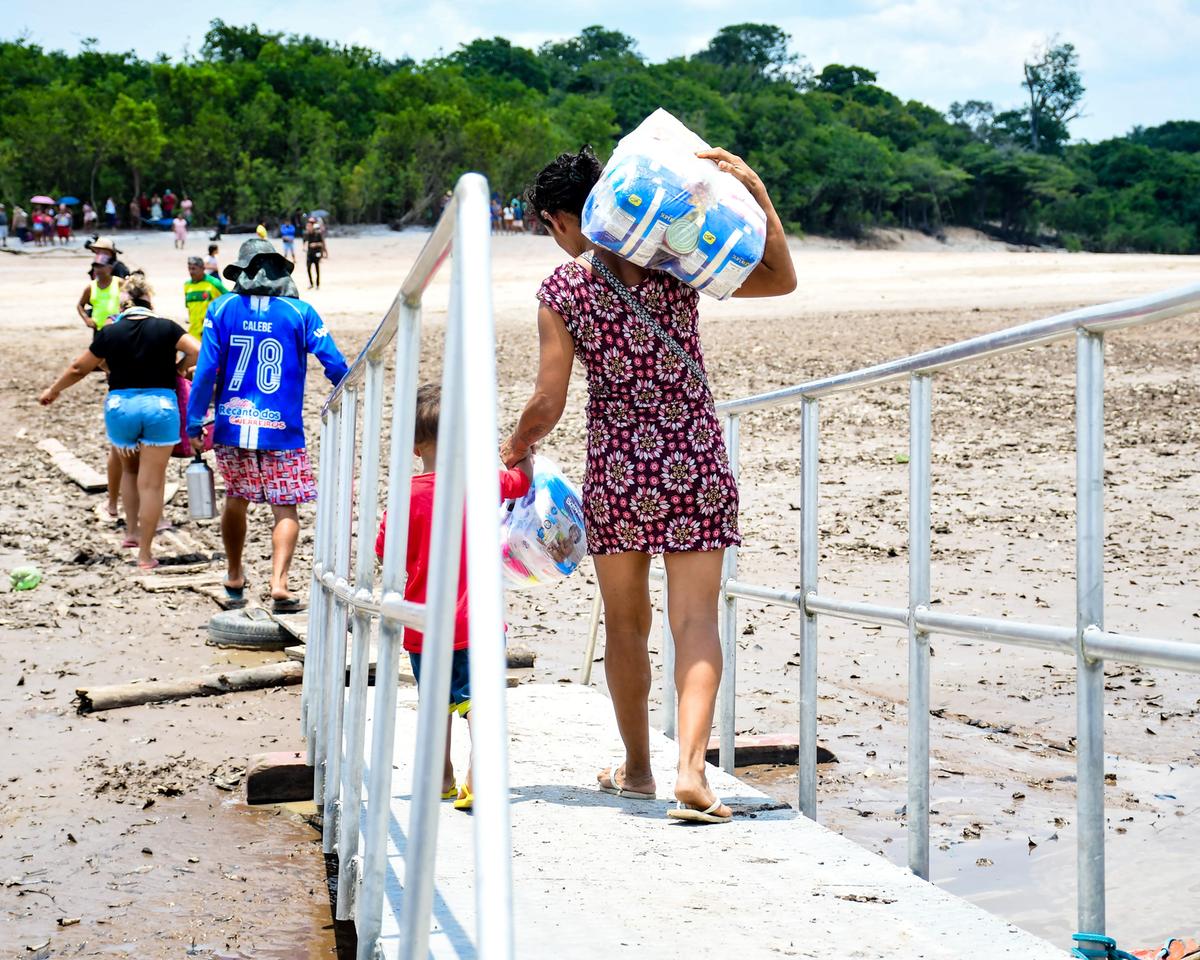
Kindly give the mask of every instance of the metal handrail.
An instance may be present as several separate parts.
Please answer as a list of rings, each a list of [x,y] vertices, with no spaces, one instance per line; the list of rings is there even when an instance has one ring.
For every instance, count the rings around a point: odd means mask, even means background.
[[[768,392],[722,402],[716,405],[718,412],[727,416],[870,387],[917,374],[932,374],[966,363],[995,357],[1005,353],[1066,338],[1079,330],[1098,333],[1169,318],[1196,310],[1200,299],[1200,284],[1193,284],[1164,292],[1071,311],[879,364]]]
[[[734,761],[737,601],[789,606],[800,610],[799,808],[804,815],[816,820],[817,644],[820,615],[904,629],[909,633],[908,788],[908,861],[914,874],[929,879],[929,636],[936,633],[1075,654],[1077,666],[1078,925],[1082,931],[1104,933],[1103,662],[1107,659],[1200,673],[1200,644],[1110,633],[1103,630],[1103,336],[1108,331],[1157,321],[1200,310],[1200,283],[1160,293],[1076,310],[872,366],[715,405],[725,418],[725,434],[731,465],[736,475],[740,461],[740,416],[746,412],[796,403],[800,405],[801,449],[800,588],[782,589],[738,580],[736,551],[728,550],[722,576],[721,619],[724,671],[718,707],[719,765],[732,773]],[[1072,336],[1076,337],[1077,604],[1075,626],[1066,627],[960,614],[930,607],[932,376],[950,368]],[[818,592],[819,402],[825,397],[884,384],[909,377],[909,598],[905,607],[831,597]],[[674,735],[676,707],[672,665],[674,653],[666,608],[666,577],[656,568],[651,573],[662,581],[664,732]],[[589,682],[600,614],[597,593],[582,675]]]
[[[314,797],[322,812],[323,849],[338,856],[337,918],[356,922],[358,960],[374,960],[379,954],[387,867],[400,641],[404,627],[422,630],[424,638],[410,821],[405,845],[404,890],[399,921],[403,959],[425,960],[429,953],[436,847],[461,543],[468,542],[466,579],[471,593],[470,666],[472,681],[474,816],[477,956],[484,960],[511,960],[514,951],[501,573],[494,528],[499,492],[496,466],[497,408],[494,338],[490,280],[490,202],[487,181],[476,173],[460,178],[451,199],[391,305],[347,373],[323,404],[316,533],[301,720],[314,770]],[[444,343],[442,391],[427,598],[421,604],[403,599],[422,298],[437,271],[452,253],[451,295]],[[388,357],[395,356],[386,503],[388,521],[378,590],[374,550],[383,446],[384,380]],[[364,761],[372,624],[379,629],[369,767]],[[350,677],[346,683],[348,621],[352,626]],[[365,788],[365,829],[359,829]]]

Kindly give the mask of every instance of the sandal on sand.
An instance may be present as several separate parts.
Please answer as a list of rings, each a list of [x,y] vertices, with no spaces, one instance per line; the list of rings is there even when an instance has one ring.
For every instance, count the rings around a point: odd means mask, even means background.
[[[667,814],[669,818],[696,823],[711,824],[729,823],[733,816],[719,816],[714,813],[723,805],[719,796],[711,805],[703,810],[677,801],[675,809],[668,810]]]
[[[457,799],[452,803],[455,810],[471,812],[473,808],[473,794],[471,790],[468,786],[464,785],[459,788]]]
[[[153,570],[160,565],[160,561],[156,558],[153,558],[147,562],[137,561],[137,566],[140,570],[147,571]]]
[[[140,545],[139,538],[135,537],[128,537],[123,540],[121,546],[126,549],[137,549]]]
[[[222,584],[226,597],[226,605],[228,609],[240,609],[246,605],[245,590],[249,585],[248,580],[243,580],[242,585],[237,587],[232,586],[227,583]]]
[[[610,784],[607,788],[601,782],[598,787],[602,792],[622,798],[649,801],[657,800],[656,794],[628,790],[618,785],[617,778],[617,771],[620,765],[620,760],[614,760],[606,775]]]

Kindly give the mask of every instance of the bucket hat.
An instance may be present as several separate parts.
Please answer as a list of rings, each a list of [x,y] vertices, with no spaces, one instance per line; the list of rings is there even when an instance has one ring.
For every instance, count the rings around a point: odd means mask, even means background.
[[[279,268],[291,275],[295,265],[275,249],[270,241],[256,237],[243,242],[239,248],[237,260],[226,265],[221,274],[228,280],[236,281],[245,273],[255,273],[258,269],[251,269],[252,263],[257,268],[265,267],[269,273],[274,274]]]

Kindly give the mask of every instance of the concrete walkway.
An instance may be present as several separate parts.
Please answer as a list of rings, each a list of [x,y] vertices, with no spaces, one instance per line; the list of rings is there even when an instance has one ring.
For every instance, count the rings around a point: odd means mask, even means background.
[[[667,799],[651,803],[623,800],[595,791],[595,772],[618,754],[619,740],[608,700],[590,687],[530,684],[508,691],[517,954],[521,960],[626,957],[647,960],[751,960],[786,957],[951,960],[972,957],[1064,960],[1068,953],[912,876],[905,870],[806,819],[732,777],[710,768],[710,782],[738,815],[732,824],[697,828],[666,820]],[[439,959],[475,957],[471,818],[442,805],[431,955]],[[409,823],[410,762],[416,730],[415,689],[400,687],[388,893],[384,913],[385,957],[398,955],[397,920],[402,891],[404,835]],[[675,743],[654,733],[652,745],[660,798],[672,797]],[[465,758],[464,725],[455,722],[455,756]]]

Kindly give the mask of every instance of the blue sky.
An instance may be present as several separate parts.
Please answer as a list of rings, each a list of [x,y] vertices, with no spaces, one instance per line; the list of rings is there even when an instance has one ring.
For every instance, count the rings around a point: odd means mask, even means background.
[[[1134,124],[1151,125],[1170,119],[1200,119],[1200,1],[1187,0],[769,0],[736,5],[724,0],[676,0],[666,3],[613,0],[600,4],[480,0],[254,0],[207,0],[186,4],[147,0],[125,0],[110,6],[82,0],[3,2],[3,37],[25,33],[42,46],[75,51],[84,37],[97,37],[102,49],[133,49],[147,58],[161,51],[173,56],[198,49],[210,18],[241,24],[255,22],[265,29],[303,33],[373,47],[390,57],[411,56],[420,59],[450,51],[475,37],[502,35],[529,47],[570,36],[596,20],[634,36],[646,57],[659,60],[700,50],[720,27],[739,20],[778,24],[792,35],[792,47],[819,69],[829,62],[856,63],[878,71],[880,84],[902,97],[918,99],[944,110],[953,100],[986,99],[1003,108],[1021,101],[1021,63],[1034,46],[1055,32],[1078,47],[1087,92],[1084,117],[1072,126],[1074,136],[1094,140],[1127,132]]]

